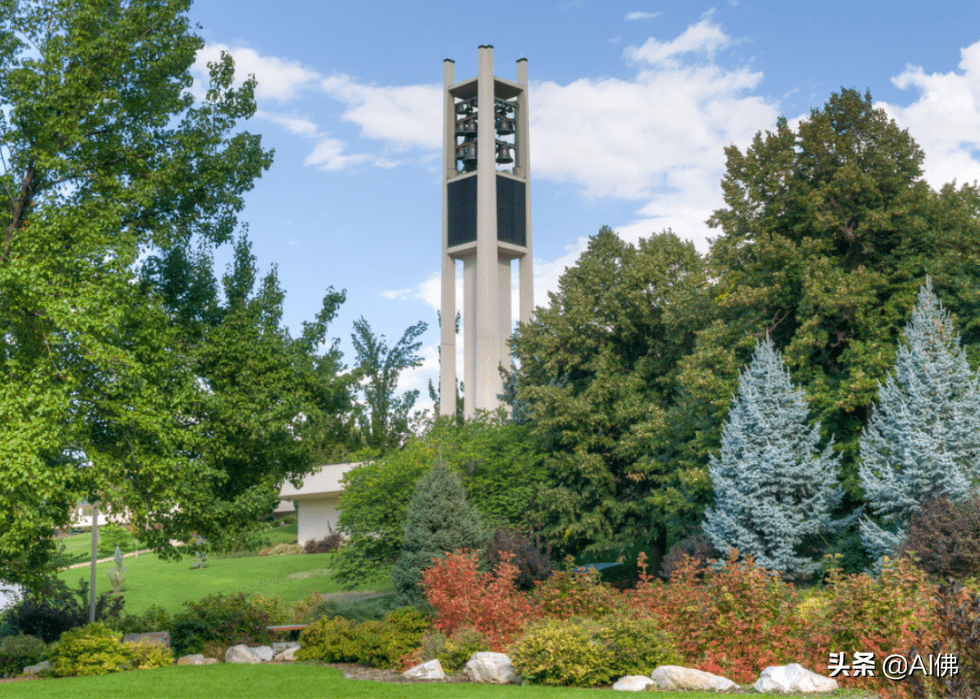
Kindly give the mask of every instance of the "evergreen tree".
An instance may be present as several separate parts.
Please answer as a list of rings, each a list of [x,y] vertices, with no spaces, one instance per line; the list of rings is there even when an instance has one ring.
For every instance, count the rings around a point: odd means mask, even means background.
[[[927,496],[945,496],[954,501],[963,501],[969,494],[971,485],[980,475],[980,411],[978,378],[970,369],[949,315],[933,292],[931,279],[927,278],[919,293],[917,305],[905,330],[906,344],[899,344],[895,369],[880,389],[878,404],[860,441],[861,464],[858,472],[868,501],[877,521],[866,518],[861,523],[862,538],[870,554],[880,561],[882,555],[891,555],[903,541],[908,522]]]
[[[430,567],[434,558],[441,558],[457,549],[480,549],[487,542],[487,533],[476,510],[469,506],[464,487],[459,477],[444,464],[440,455],[429,473],[418,481],[415,493],[407,510],[402,553],[392,572],[392,579],[400,605],[425,606],[425,598],[420,585],[422,571]]]
[[[809,410],[805,394],[793,385],[782,358],[769,339],[757,345],[753,359],[741,375],[739,393],[734,399],[727,422],[723,425],[720,457],[711,456],[709,472],[714,484],[716,508],[707,510],[703,530],[713,545],[722,552],[736,547],[740,553],[753,556],[761,566],[799,578],[809,577],[820,564],[803,550],[806,543],[823,533],[841,526],[841,521],[831,522],[830,512],[840,503],[842,491],[838,484],[839,458],[829,445],[819,454],[820,424],[810,427],[808,422]]]

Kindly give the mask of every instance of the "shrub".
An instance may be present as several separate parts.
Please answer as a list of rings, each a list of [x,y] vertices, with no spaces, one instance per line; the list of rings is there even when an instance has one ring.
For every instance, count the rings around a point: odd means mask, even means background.
[[[46,654],[47,647],[43,640],[31,635],[21,634],[14,636],[9,636],[0,641],[0,677],[8,675],[15,676],[20,675],[24,667],[36,664],[43,660]]]
[[[118,618],[105,621],[106,626],[123,635],[134,633],[140,633],[162,631],[170,631],[172,623],[171,615],[165,610],[152,604],[144,614],[140,615],[126,614]]]
[[[449,635],[464,627],[473,628],[484,634],[493,650],[502,651],[521,633],[528,622],[540,617],[540,611],[527,596],[515,590],[514,581],[518,570],[507,560],[503,560],[495,570],[495,574],[479,572],[479,557],[477,553],[456,552],[437,562],[423,573],[423,585],[430,604],[436,611],[435,628]]]
[[[267,643],[272,641],[271,632],[265,627],[287,622],[290,616],[280,607],[278,598],[270,598],[238,592],[227,595],[220,593],[208,596],[197,602],[184,602],[186,611],[176,615],[171,623],[171,641],[176,653],[183,655],[201,652],[206,642],[213,641],[229,646],[238,644]]]
[[[696,531],[690,532],[669,550],[662,560],[661,565],[660,576],[665,580],[669,580],[679,565],[686,559],[692,559],[706,568],[715,561],[725,557],[711,544],[699,527]]]
[[[258,552],[260,556],[264,556],[293,555],[302,554],[306,552],[305,549],[297,544],[282,543],[280,544],[262,549]]]
[[[311,539],[306,542],[304,546],[304,552],[308,554],[321,553],[326,553],[336,551],[340,547],[344,540],[341,533],[333,531],[332,527],[328,527],[330,534],[318,540]]]
[[[363,598],[357,597],[355,592],[350,598],[341,597],[337,598],[313,592],[304,598],[294,603],[293,610],[293,618],[295,623],[312,623],[322,618],[340,616],[358,623],[369,620],[382,621],[391,610],[394,603],[394,594]]]
[[[600,622],[598,638],[613,654],[617,673],[624,675],[650,675],[655,668],[661,665],[675,665],[681,663],[681,657],[671,636],[662,630],[658,621],[650,618],[638,619],[622,615],[613,615]]]
[[[975,670],[980,667],[980,595],[964,590],[957,581],[953,581],[938,589],[935,598],[935,613],[939,626],[935,629],[936,639],[931,641],[916,634],[915,641],[904,654],[908,659],[917,655],[938,657],[943,654],[953,654],[958,658],[959,673],[943,677],[928,677],[921,673],[915,673],[903,682],[916,699],[935,696],[966,697],[980,696],[980,677]]]
[[[297,660],[312,660],[330,663],[347,662],[357,662],[361,652],[357,626],[352,622],[341,617],[322,619],[305,628],[300,637],[301,648],[296,655]]]
[[[961,579],[980,574],[980,492],[974,490],[966,500],[960,503],[954,503],[944,496],[924,498],[919,510],[910,519],[907,535],[897,554],[900,558],[903,554],[914,553],[917,557],[917,565],[930,575],[944,580],[949,577]]]
[[[174,661],[172,650],[160,644],[146,641],[142,641],[138,643],[126,643],[122,644],[125,652],[134,669],[138,670],[165,667],[172,665]]]
[[[532,625],[524,636],[513,645],[509,652],[516,672],[531,682],[549,685],[576,686],[594,686],[609,683],[618,673],[615,654],[607,645],[601,642],[599,622],[582,618],[560,619],[551,618]]]
[[[534,596],[544,615],[551,617],[568,619],[574,616],[598,619],[608,615],[618,608],[620,595],[611,585],[601,582],[599,572],[590,566],[573,570],[573,560],[568,556],[564,570],[555,572],[536,589]]]
[[[48,643],[56,641],[64,632],[87,624],[89,616],[89,584],[80,578],[78,589],[73,591],[60,579],[50,579],[38,590],[30,592],[4,615],[4,622],[8,634],[26,634],[38,637]],[[110,621],[119,617],[124,604],[123,596],[113,596],[106,592],[99,596],[96,604],[95,615],[97,621]]]
[[[54,644],[49,650],[49,659],[52,665],[52,673],[58,677],[100,675],[130,669],[131,662],[118,634],[99,622],[95,622],[82,627],[65,632],[58,643]]]
[[[99,558],[107,558],[113,556],[117,547],[126,552],[135,550],[137,543],[130,532],[124,527],[117,524],[104,524],[98,528],[97,554]]]
[[[551,548],[549,543],[542,544],[540,532],[535,532],[528,522],[526,532],[517,527],[499,527],[491,537],[486,550],[491,567],[497,567],[503,559],[503,553],[510,553],[510,562],[519,570],[514,585],[519,590],[526,591],[534,589],[536,581],[545,581],[552,573]]]

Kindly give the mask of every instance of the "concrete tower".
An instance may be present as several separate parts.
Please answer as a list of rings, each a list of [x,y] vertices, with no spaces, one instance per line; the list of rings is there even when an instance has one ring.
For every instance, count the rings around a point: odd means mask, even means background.
[[[463,261],[464,391],[464,416],[469,419],[479,410],[497,409],[503,382],[498,367],[509,370],[512,365],[507,341],[511,333],[511,260],[519,260],[519,320],[529,322],[533,310],[527,59],[518,60],[516,83],[493,76],[493,46],[479,46],[478,77],[455,83],[454,61],[444,60],[444,143],[440,411],[444,415],[455,414],[456,359],[455,310],[455,260]]]

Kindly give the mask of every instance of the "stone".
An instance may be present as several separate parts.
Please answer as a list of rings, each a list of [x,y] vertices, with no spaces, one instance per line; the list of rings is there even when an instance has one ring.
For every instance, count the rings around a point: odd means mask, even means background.
[[[295,655],[298,651],[300,649],[298,645],[295,647],[291,647],[287,648],[275,655],[274,660],[282,662],[292,662],[296,660]]]
[[[472,654],[464,669],[464,673],[471,682],[480,683],[504,684],[519,683],[520,679],[515,672],[510,658],[505,653],[487,652],[477,652]]]
[[[200,654],[193,654],[189,655],[183,656],[177,660],[177,666],[194,665],[202,665],[206,664],[206,659],[204,655]]]
[[[411,679],[438,680],[445,679],[446,675],[438,659],[433,659],[409,669],[402,673],[404,677]]]
[[[205,660],[204,664],[207,665],[217,664],[221,661],[217,660],[219,659],[207,657],[209,658],[205,658]]]
[[[293,641],[289,642],[279,642],[273,643],[271,647],[275,655],[278,655],[286,650],[290,648],[298,649],[302,646],[300,643]]]
[[[689,691],[694,690],[724,692],[740,687],[735,682],[723,677],[699,670],[677,666],[666,665],[657,667],[651,675],[651,679],[655,682],[658,688],[664,690],[674,690]]]
[[[225,662],[239,664],[256,664],[262,661],[252,650],[243,644],[239,644],[228,648],[225,655]]]
[[[267,662],[273,661],[274,653],[272,648],[268,646],[261,646],[249,649],[262,661]]]
[[[781,666],[771,666],[764,669],[758,680],[753,686],[758,693],[772,693],[776,692],[785,693],[795,692],[816,693],[827,693],[835,691],[838,687],[837,681],[832,678],[820,675],[809,670],[797,663]]]
[[[153,632],[126,634],[121,641],[124,643],[135,643],[146,642],[160,644],[167,648],[171,648],[171,638],[169,632],[164,631],[160,632]]]
[[[43,661],[39,663],[31,666],[26,666],[23,670],[23,674],[28,675],[36,675],[42,672],[51,668],[51,663],[48,661]]]
[[[614,691],[645,691],[654,683],[652,679],[646,676],[629,675],[621,678],[611,686]]]

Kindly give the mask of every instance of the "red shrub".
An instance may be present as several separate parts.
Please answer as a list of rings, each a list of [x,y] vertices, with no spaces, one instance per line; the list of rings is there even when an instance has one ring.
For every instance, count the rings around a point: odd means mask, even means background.
[[[423,572],[423,587],[430,603],[436,610],[435,628],[448,635],[463,627],[472,627],[484,635],[496,651],[503,652],[521,633],[527,623],[540,617],[540,611],[526,596],[515,589],[515,579],[519,571],[505,555],[495,569],[495,575],[478,571],[479,554],[456,551]]]

